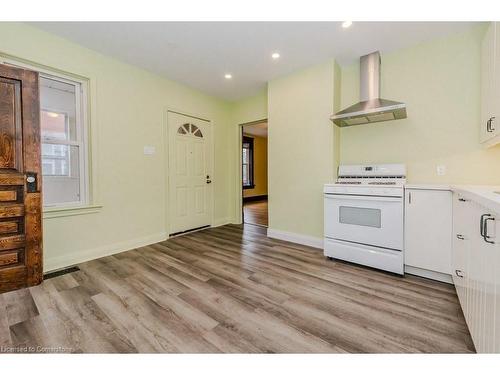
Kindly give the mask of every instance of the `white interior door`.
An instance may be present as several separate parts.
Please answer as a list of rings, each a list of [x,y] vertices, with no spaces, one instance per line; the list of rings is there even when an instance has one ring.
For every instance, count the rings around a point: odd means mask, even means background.
[[[169,202],[168,209],[170,213],[170,234],[198,228],[211,225],[212,209],[212,155],[210,122],[172,112],[168,112],[169,173]]]

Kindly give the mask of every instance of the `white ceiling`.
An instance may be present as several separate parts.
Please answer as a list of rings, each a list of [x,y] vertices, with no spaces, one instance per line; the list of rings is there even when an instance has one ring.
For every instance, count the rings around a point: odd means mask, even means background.
[[[237,100],[254,94],[263,89],[268,81],[296,70],[335,57],[341,65],[353,63],[362,55],[378,50],[383,53],[410,46],[423,41],[459,32],[473,25],[469,22],[355,22],[349,29],[343,29],[340,22],[38,22],[30,24],[68,39],[92,49],[190,86],[212,95],[229,100]],[[270,56],[273,51],[279,51],[281,58],[275,62]],[[233,77],[230,81],[224,78],[224,73],[231,73]]]
[[[243,126],[243,130],[244,134],[267,138],[268,134],[268,126],[267,121],[262,123],[250,125],[245,125]]]

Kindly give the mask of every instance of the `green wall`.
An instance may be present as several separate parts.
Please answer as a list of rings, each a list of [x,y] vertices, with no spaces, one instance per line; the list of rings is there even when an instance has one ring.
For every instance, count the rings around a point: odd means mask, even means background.
[[[268,123],[269,203],[269,226],[270,230],[289,232],[319,238],[323,233],[323,184],[334,181],[336,168],[336,147],[338,133],[329,119],[335,108],[335,101],[340,99],[334,97],[338,70],[335,61],[331,61],[308,68],[269,82],[268,89],[268,97],[269,119]]]

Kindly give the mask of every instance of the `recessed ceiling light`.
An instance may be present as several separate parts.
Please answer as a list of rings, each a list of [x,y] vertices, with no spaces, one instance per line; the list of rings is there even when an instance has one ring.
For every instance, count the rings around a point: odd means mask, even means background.
[[[277,52],[273,52],[275,53],[272,53],[271,57],[274,59],[276,59],[280,58],[280,54]]]
[[[227,79],[231,79],[232,78],[232,74],[227,73],[227,74],[224,75],[224,78]]]
[[[345,21],[342,23],[342,27],[344,28],[348,28],[352,25],[352,21]]]

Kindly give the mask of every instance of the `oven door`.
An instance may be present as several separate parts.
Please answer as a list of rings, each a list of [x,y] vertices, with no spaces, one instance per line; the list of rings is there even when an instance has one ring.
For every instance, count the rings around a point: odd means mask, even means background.
[[[325,194],[324,202],[325,228],[325,237],[340,240],[398,250],[403,250],[403,202],[402,197],[363,196],[336,194]]]

